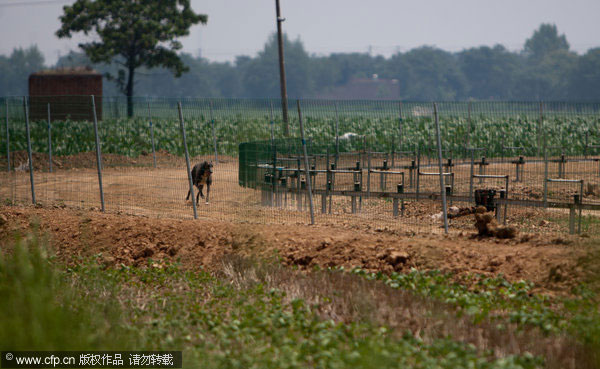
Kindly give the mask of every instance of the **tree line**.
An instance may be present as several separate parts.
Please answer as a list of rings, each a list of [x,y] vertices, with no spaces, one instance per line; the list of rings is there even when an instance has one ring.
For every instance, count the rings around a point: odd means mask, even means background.
[[[555,25],[543,24],[524,43],[523,51],[511,52],[501,45],[476,47],[457,52],[450,52],[426,45],[406,52],[399,52],[388,58],[361,53],[335,53],[325,56],[311,55],[305,49],[301,40],[284,39],[288,92],[289,97],[307,98],[322,96],[333,89],[345,85],[355,78],[370,78],[376,73],[380,79],[397,79],[401,100],[600,100],[600,47],[591,49],[581,56],[571,50],[565,35],[560,35]],[[272,34],[256,57],[238,56],[234,62],[214,62],[185,53],[177,54],[189,70],[178,78],[165,68],[139,68],[135,81],[135,96],[249,97],[254,98],[279,97],[279,81],[276,37]],[[55,65],[45,66],[43,55],[35,45],[28,48],[16,48],[9,56],[0,56],[0,95],[27,95],[27,80],[30,73],[46,68],[88,65],[106,75],[118,75],[117,63],[92,63],[84,53],[73,51],[59,58]],[[114,96],[122,94],[117,81],[104,79],[104,94]]]

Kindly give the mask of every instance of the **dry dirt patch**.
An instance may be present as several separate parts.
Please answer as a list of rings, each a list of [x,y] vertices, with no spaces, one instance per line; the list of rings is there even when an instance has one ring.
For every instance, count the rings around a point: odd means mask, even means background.
[[[29,207],[1,207],[0,212],[6,220],[0,227],[0,240],[5,240],[17,233],[24,233],[39,223],[40,230],[49,235],[57,257],[69,263],[76,263],[83,257],[100,254],[103,262],[109,265],[142,265],[148,263],[148,259],[178,261],[186,268],[219,268],[224,255],[235,255],[264,258],[276,257],[284,263],[306,269],[321,267],[359,267],[371,271],[394,272],[406,272],[413,268],[421,270],[440,270],[454,273],[458,276],[474,273],[489,275],[501,274],[513,281],[524,279],[532,281],[543,290],[561,292],[578,283],[582,273],[576,263],[587,251],[580,238],[561,238],[561,242],[530,235],[509,240],[470,238],[476,232],[448,236],[438,235],[410,235],[383,229],[349,229],[337,226],[277,225],[240,224],[223,221],[159,219],[61,208]]]

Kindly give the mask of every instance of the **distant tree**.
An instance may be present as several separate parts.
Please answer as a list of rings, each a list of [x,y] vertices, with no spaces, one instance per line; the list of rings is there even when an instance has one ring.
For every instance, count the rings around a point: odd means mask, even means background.
[[[248,97],[276,97],[280,95],[278,56],[278,47],[276,34],[272,34],[269,38],[262,51],[260,51],[257,57],[249,59],[243,58],[238,59],[237,65],[240,69],[244,93]],[[300,97],[307,96],[312,90],[312,82],[310,72],[310,57],[304,48],[304,46],[300,39],[292,41],[284,33],[284,43],[288,96],[293,97]]]
[[[577,54],[570,52],[568,43],[565,35],[559,35],[556,25],[542,24],[525,43],[524,52],[525,59],[523,66],[519,71],[517,77],[517,89],[515,93],[517,98],[528,99],[566,99],[570,98],[568,91],[569,80],[577,64]]]
[[[56,33],[59,38],[70,37],[75,33],[82,32],[86,35],[94,32],[100,40],[78,44],[93,63],[109,63],[114,62],[119,65],[117,76],[109,75],[109,78],[115,79],[121,90],[128,98],[128,115],[133,116],[133,101],[135,74],[136,70],[141,67],[153,68],[164,67],[178,77],[188,70],[176,52],[183,47],[177,38],[188,35],[191,26],[199,23],[206,24],[207,15],[197,14],[191,9],[190,0],[77,0],[71,5],[63,6],[64,14],[60,17],[61,27]]]
[[[114,64],[93,63],[87,55],[83,52],[75,51],[72,50],[65,55],[61,55],[57,61],[55,67],[58,68],[77,67],[82,66],[89,66],[104,75],[118,75],[118,66]],[[119,86],[112,80],[107,83],[103,83],[103,96],[115,96],[121,93]]]
[[[314,94],[320,95],[327,90],[332,88],[338,84],[341,78],[341,72],[336,63],[329,57],[311,57],[311,77],[313,81]]]
[[[205,97],[221,97],[222,95],[218,77],[215,72],[218,67],[218,63],[211,63],[200,57],[196,58],[191,55],[183,52],[180,56],[183,62],[190,67],[189,72],[179,78],[174,78],[166,68],[157,68],[152,70],[140,69],[140,80],[137,88],[142,91],[151,96],[173,96],[182,97],[186,96]]]
[[[14,48],[10,56],[0,56],[0,95],[23,95],[27,94],[28,88],[27,84],[29,75],[44,68],[44,58],[38,47],[34,45],[26,49],[20,48]]]
[[[454,100],[463,98],[468,88],[466,80],[458,64],[458,57],[451,53],[432,47],[422,47],[413,49],[396,58],[396,62],[405,68],[398,77],[400,84],[400,90],[403,98],[428,101],[437,100]]]
[[[95,63],[92,63],[85,53],[71,50],[65,55],[61,55],[58,59],[55,66],[57,68],[66,68],[82,66],[91,66]]]
[[[383,74],[385,60],[382,56],[373,57],[366,53],[347,53],[343,54],[339,53],[334,53],[328,58],[339,71],[338,81],[334,82],[338,85],[343,85],[349,82],[353,78],[369,78],[374,74]]]
[[[408,85],[409,82],[410,66],[406,57],[404,53],[399,52],[392,55],[387,61],[385,65],[383,73],[382,72],[383,77],[390,79],[395,79],[399,81],[399,87],[400,93],[403,98],[410,97],[407,93]]]
[[[515,84],[514,97],[518,99],[533,100],[563,100],[572,98],[568,92],[569,81],[576,66],[578,57],[575,53],[559,52],[547,57],[534,64],[526,63],[517,71]]]
[[[181,53],[180,58],[185,65],[189,67],[189,71],[176,79],[167,68],[157,68],[149,69],[142,66],[136,73],[136,93],[147,96],[166,96],[181,97],[185,96],[212,97],[235,97],[240,95],[240,87],[239,78],[236,68],[230,63],[209,62],[208,60],[185,53]],[[103,74],[115,74],[119,71],[115,64],[93,64],[84,53],[72,51],[60,57],[56,63],[56,67],[65,67],[87,65],[91,66]],[[118,86],[112,81],[103,84],[103,95],[115,95],[119,93]]]
[[[235,66],[228,62],[224,63],[218,63],[214,62],[210,64],[210,70],[209,74],[214,78],[220,92],[220,97],[240,97],[242,85],[241,84],[239,71]]]
[[[568,52],[570,47],[565,35],[559,35],[556,25],[550,24],[541,24],[539,28],[533,33],[532,37],[526,40],[524,47],[524,52],[526,56],[537,60],[541,59],[554,52],[561,51]]]
[[[479,99],[507,99],[511,98],[515,87],[515,79],[516,73],[520,67],[520,61],[518,55],[510,52],[501,45],[497,45],[493,47],[484,46],[465,50],[459,53],[459,64],[468,84],[468,97]]]
[[[600,48],[595,48],[587,51],[587,53],[578,58],[577,65],[571,78],[569,90],[572,97],[585,100],[600,100]]]

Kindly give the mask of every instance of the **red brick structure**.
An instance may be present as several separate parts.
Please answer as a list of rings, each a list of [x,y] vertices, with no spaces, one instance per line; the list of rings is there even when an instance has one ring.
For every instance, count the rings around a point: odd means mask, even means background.
[[[37,72],[29,75],[30,118],[34,120],[47,119],[48,104],[50,104],[51,120],[93,120],[91,95],[95,95],[96,111],[98,120],[102,120],[102,75],[90,68],[81,68],[64,68]]]

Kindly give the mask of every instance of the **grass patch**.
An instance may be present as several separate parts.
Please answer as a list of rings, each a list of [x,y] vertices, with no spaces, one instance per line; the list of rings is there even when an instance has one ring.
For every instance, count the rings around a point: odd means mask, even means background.
[[[476,323],[488,320],[496,321],[498,329],[506,329],[510,323],[522,330],[532,327],[540,330],[545,336],[554,335],[568,335],[575,338],[582,347],[582,353],[586,355],[579,366],[588,365],[595,368],[600,362],[600,313],[598,309],[597,295],[584,285],[572,291],[572,297],[551,297],[532,293],[533,284],[525,281],[509,282],[501,276],[491,277],[469,275],[456,282],[452,275],[435,271],[425,272],[414,270],[406,274],[393,273],[389,276],[379,273],[368,273],[360,269],[356,269],[352,272],[371,280],[380,280],[392,288],[407,290],[422,296],[428,297],[456,307],[459,316],[467,315]]]
[[[581,233],[585,233],[591,235],[598,235],[600,232],[600,217],[588,214],[583,214],[581,218]],[[566,216],[561,218],[554,218],[550,220],[561,224],[565,229],[569,230],[569,218],[570,217]],[[577,232],[578,224],[579,220],[578,211],[576,211],[575,222],[575,229]]]
[[[1,247],[4,254],[0,260],[0,328],[0,345],[3,350],[51,350],[70,349],[74,350],[123,348],[127,349],[135,347],[135,336],[130,334],[120,318],[120,311],[115,304],[110,303],[112,289],[107,287],[95,291],[100,294],[99,298],[88,293],[81,293],[71,285],[72,281],[52,265],[52,258],[45,247],[39,245],[39,240],[33,237],[18,239],[8,252],[6,244]]]
[[[445,338],[425,339],[409,332],[399,332],[367,319],[347,321],[324,317],[320,306],[283,290],[271,287],[260,279],[291,281],[287,272],[254,267],[255,278],[242,280],[233,276],[253,268],[237,269],[229,262],[229,274],[214,275],[202,270],[182,270],[176,265],[154,260],[144,267],[106,268],[94,258],[85,260],[76,266],[68,268],[56,264],[36,238],[20,239],[14,247],[4,245],[0,265],[0,316],[2,327],[0,341],[3,349],[19,350],[48,349],[63,350],[80,349],[94,350],[105,349],[184,350],[184,367],[221,368],[293,368],[312,367],[335,368],[355,367],[362,368],[397,367],[408,368],[536,368],[542,361],[530,354],[499,356],[488,350],[478,350],[475,346]],[[329,296],[321,296],[333,302],[338,301],[333,291],[325,290]],[[355,280],[369,281],[349,275]]]

